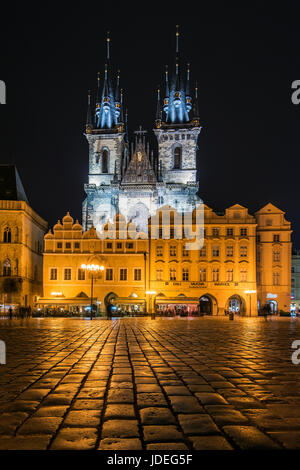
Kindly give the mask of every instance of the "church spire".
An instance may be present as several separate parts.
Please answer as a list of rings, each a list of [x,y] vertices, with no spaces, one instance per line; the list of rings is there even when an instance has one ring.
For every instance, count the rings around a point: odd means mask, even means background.
[[[88,100],[87,111],[86,128],[86,133],[91,133],[93,125],[92,126],[92,121],[91,104],[91,93],[89,89],[88,94]]]
[[[158,87],[157,92],[157,104],[156,115],[156,119],[155,123],[157,128],[159,128],[161,125],[161,110],[160,93],[160,87]]]
[[[119,70],[118,72],[115,91],[112,82],[110,60],[110,37],[108,31],[106,39],[106,61],[104,71],[104,80],[101,98],[100,95],[100,80],[98,75],[98,86],[96,104],[96,129],[114,129],[118,127],[120,114],[120,77]]]
[[[166,116],[164,120],[167,125],[178,124],[183,124],[191,122],[189,114],[192,107],[191,98],[189,95],[189,81],[190,77],[189,66],[188,67],[186,78],[183,78],[180,63],[179,40],[179,26],[176,24],[176,31],[175,64],[175,68],[169,82],[168,68],[166,68],[165,77],[165,94],[163,108]]]

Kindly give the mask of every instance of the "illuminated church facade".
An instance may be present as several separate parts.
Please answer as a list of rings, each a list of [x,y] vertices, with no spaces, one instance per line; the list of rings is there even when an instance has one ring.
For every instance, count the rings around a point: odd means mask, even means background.
[[[157,139],[158,153],[151,152],[146,133],[141,128],[135,132],[134,143],[129,144],[127,124],[127,113],[124,114],[123,95],[120,85],[120,77],[118,73],[114,84],[110,64],[109,36],[107,40],[107,62],[105,66],[104,81],[101,87],[99,73],[95,107],[91,103],[91,98],[89,94],[86,130],[86,136],[89,146],[89,169],[88,182],[85,186],[86,198],[83,204],[82,218],[84,228],[88,229],[93,225],[99,232],[107,221],[113,222],[115,214],[120,213],[125,217],[127,222],[135,222],[138,230],[147,231],[148,218],[156,213],[158,208],[168,205],[183,213],[192,211],[201,201],[198,196],[197,165],[198,138],[200,130],[197,96],[197,88],[191,93],[189,64],[183,71],[179,54],[179,34],[177,30],[175,63],[170,76],[167,67],[165,74],[164,96],[162,102],[159,89],[154,133]]]

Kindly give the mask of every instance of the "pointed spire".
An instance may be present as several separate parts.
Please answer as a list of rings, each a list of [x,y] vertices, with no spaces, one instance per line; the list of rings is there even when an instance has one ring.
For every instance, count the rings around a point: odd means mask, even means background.
[[[194,121],[196,121],[196,125],[198,123],[199,125],[199,113],[198,96],[198,86],[196,81],[195,90],[194,108],[193,110],[194,112]]]
[[[190,92],[190,65],[191,64],[187,63],[187,69],[186,86],[186,96],[189,96]]]
[[[108,30],[107,35],[106,43],[107,45],[107,55],[106,53],[107,58],[107,62],[109,62],[110,56],[110,35],[109,37],[110,32]]]
[[[157,103],[156,116],[156,120],[160,120],[161,118],[161,112],[160,95],[160,88],[158,85],[157,94]]]
[[[88,94],[88,99],[87,112],[86,127],[86,131],[87,133],[91,133],[93,125],[92,126],[92,121],[91,104],[91,93],[89,89]]]
[[[178,56],[179,52],[179,25],[176,25],[176,56]]]
[[[115,101],[118,102],[120,101],[120,70],[118,70],[117,75],[116,87],[115,94]]]
[[[120,114],[119,121],[122,123],[124,123],[123,105],[123,89],[121,89],[120,92]]]
[[[169,86],[168,69],[168,65],[166,65],[165,68],[165,85],[166,91],[165,96],[168,97],[169,97]]]

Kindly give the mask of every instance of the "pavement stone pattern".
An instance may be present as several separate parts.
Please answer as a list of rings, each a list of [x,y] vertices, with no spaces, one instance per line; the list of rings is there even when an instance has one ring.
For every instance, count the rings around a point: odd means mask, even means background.
[[[108,320],[62,319],[35,319],[13,320],[0,319],[0,339],[7,343],[7,365],[0,365],[0,449],[100,450],[219,450],[300,449],[300,367],[291,363],[292,341],[300,338],[300,320],[285,318],[237,318],[231,322],[226,317],[210,318],[193,319],[164,319],[130,318]]]

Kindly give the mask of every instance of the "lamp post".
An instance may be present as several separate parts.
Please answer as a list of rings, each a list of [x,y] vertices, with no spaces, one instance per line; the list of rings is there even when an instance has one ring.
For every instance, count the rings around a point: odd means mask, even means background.
[[[155,291],[146,291],[146,295],[149,295],[149,312],[154,319],[155,319],[155,311],[153,315],[152,314],[152,297],[154,294],[155,296],[157,292]]]
[[[91,321],[93,317],[93,292],[94,274],[96,272],[102,271],[105,269],[102,265],[100,266],[96,264],[89,264],[87,265],[83,264],[82,263],[81,268],[91,273],[91,297],[90,316]]]
[[[250,318],[251,316],[251,294],[255,294],[256,292],[256,290],[245,290],[244,293],[249,294],[250,306]]]

